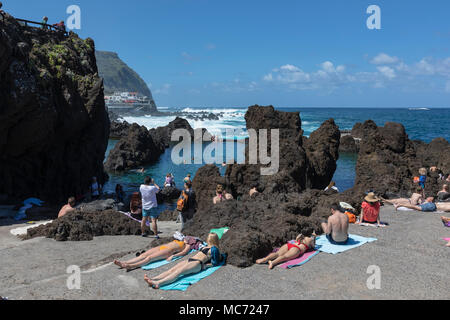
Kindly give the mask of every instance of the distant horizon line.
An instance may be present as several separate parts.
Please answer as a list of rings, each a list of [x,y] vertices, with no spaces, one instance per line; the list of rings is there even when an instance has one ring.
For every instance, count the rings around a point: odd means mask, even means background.
[[[271,105],[275,108],[283,108],[287,109],[302,108],[323,108],[323,109],[327,108],[342,109],[346,108],[359,109],[409,109],[414,110],[439,109],[449,109],[450,106],[439,106],[417,107],[403,107],[395,106],[397,107],[387,106],[380,106],[376,107],[370,106],[281,106]],[[176,108],[181,109],[193,108],[194,109],[203,109],[218,108],[222,109],[228,108],[232,108],[243,109],[251,107],[249,106],[244,107],[240,106],[189,106],[177,107],[157,106],[157,108],[161,108],[172,109]],[[262,104],[258,106],[263,106]],[[270,105],[265,106],[271,106]]]

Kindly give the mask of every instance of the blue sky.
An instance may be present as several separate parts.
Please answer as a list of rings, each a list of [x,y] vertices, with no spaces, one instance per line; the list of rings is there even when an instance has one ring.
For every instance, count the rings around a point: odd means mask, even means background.
[[[450,0],[419,1],[405,0],[386,1],[376,0],[315,1],[293,0],[268,1],[264,0],[219,1],[215,0],[89,0],[85,1],[65,0],[3,0],[5,10],[17,17],[40,21],[43,15],[49,16],[51,24],[67,18],[66,9],[69,5],[78,4],[81,9],[81,30],[77,31],[81,36],[94,38],[97,49],[117,52],[123,60],[139,73],[149,85],[159,106],[199,107],[206,106],[224,107],[272,104],[279,107],[299,106],[402,107],[450,107]],[[365,10],[373,3],[381,8],[381,30],[369,30],[365,24],[369,16]]]

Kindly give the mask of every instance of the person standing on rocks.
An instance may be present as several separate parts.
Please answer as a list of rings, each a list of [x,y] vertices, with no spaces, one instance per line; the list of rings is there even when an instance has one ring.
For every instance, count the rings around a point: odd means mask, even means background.
[[[332,215],[328,219],[328,223],[322,223],[322,228],[328,239],[331,243],[336,244],[344,244],[347,242],[348,238],[349,220],[348,216],[341,211],[341,207],[336,204],[331,205],[331,211]]]
[[[158,205],[156,195],[160,191],[160,187],[156,184],[154,180],[149,177],[145,177],[144,184],[140,186],[140,191],[142,198],[142,216],[141,226],[142,236],[147,236],[147,233],[145,231],[146,223],[149,218],[151,218],[151,226],[156,238],[159,239],[157,227],[157,221],[159,214],[156,209]]]
[[[183,230],[185,222],[193,217],[195,209],[195,194],[192,188],[192,184],[186,181],[184,185],[184,190],[182,191],[177,203],[177,208],[179,220],[181,221],[181,230]]]
[[[99,184],[96,177],[94,177],[92,178],[91,191],[91,196],[93,200],[98,200],[100,197],[102,186],[100,185]]]

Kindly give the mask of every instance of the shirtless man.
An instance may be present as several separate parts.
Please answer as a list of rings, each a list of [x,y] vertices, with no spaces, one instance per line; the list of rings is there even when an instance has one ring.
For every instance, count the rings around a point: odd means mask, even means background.
[[[396,209],[401,206],[407,208],[419,211],[426,212],[435,212],[436,210],[440,210],[442,209],[437,209],[437,207],[435,203],[434,204],[434,199],[433,197],[429,197],[421,204],[417,205],[397,204],[393,206],[396,208]]]
[[[348,238],[349,220],[347,215],[342,212],[340,206],[334,203],[331,207],[331,211],[332,215],[328,219],[328,223],[322,223],[322,228],[328,239],[331,243],[338,244],[344,244],[347,242]]]
[[[69,213],[75,211],[75,209],[74,207],[76,203],[76,201],[74,197],[70,197],[68,200],[68,204],[64,205],[59,212],[58,217],[59,218],[60,218]]]

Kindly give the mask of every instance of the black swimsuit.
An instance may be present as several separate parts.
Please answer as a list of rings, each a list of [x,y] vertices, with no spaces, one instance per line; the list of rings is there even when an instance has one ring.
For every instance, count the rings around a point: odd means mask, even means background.
[[[208,257],[208,260],[205,262],[204,262],[201,260],[193,258],[189,258],[188,261],[189,262],[200,262],[202,271],[205,270],[205,265],[211,261],[211,256],[208,254],[211,252],[211,248],[205,248],[200,251]]]

